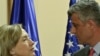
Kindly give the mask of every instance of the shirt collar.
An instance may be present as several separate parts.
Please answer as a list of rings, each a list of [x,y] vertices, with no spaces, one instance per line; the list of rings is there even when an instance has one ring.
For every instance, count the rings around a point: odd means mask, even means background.
[[[100,42],[98,42],[93,48],[98,55],[100,54]]]

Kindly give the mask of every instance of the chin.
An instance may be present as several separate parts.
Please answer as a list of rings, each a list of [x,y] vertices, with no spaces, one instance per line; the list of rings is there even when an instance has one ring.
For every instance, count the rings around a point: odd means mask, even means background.
[[[34,51],[30,56],[35,56],[35,55]]]
[[[35,54],[33,53],[31,53],[26,56],[35,56]]]
[[[33,53],[33,56],[35,56],[35,53]]]

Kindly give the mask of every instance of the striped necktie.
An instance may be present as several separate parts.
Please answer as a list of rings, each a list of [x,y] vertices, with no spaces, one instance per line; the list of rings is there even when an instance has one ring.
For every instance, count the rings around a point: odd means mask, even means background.
[[[93,48],[91,48],[89,52],[89,56],[93,56],[94,52],[95,52]]]

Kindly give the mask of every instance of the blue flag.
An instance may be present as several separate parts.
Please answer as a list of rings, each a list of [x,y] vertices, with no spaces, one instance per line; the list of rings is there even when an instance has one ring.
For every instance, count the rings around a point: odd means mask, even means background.
[[[41,52],[40,48],[39,37],[38,39],[39,35],[38,37],[38,31],[37,26],[36,17],[34,5],[34,1],[32,0],[13,0],[13,4],[11,16],[10,24],[15,24],[19,23],[22,24],[24,29],[26,30],[30,37],[35,43],[35,52],[36,56],[41,56]]]
[[[67,31],[66,32],[65,43],[63,52],[63,56],[72,56],[73,53],[83,47],[82,45],[79,45],[75,35],[70,32],[72,25],[71,20],[69,15],[68,20]],[[76,3],[76,0],[70,0],[70,2],[69,6],[74,5],[72,4]]]

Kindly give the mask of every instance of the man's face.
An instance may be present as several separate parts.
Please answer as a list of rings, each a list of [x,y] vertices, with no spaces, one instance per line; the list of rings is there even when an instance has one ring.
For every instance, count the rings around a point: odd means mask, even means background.
[[[84,23],[79,19],[78,15],[74,13],[71,18],[72,20],[72,25],[71,32],[76,35],[79,43],[82,44],[87,44],[89,41],[92,35],[92,32],[90,28],[89,27],[88,23],[86,23],[88,22]]]
[[[32,40],[28,37],[28,35],[24,29],[22,29],[22,34],[17,44],[13,49],[14,54],[12,55],[15,56],[34,56],[34,51],[33,44],[34,44]]]

